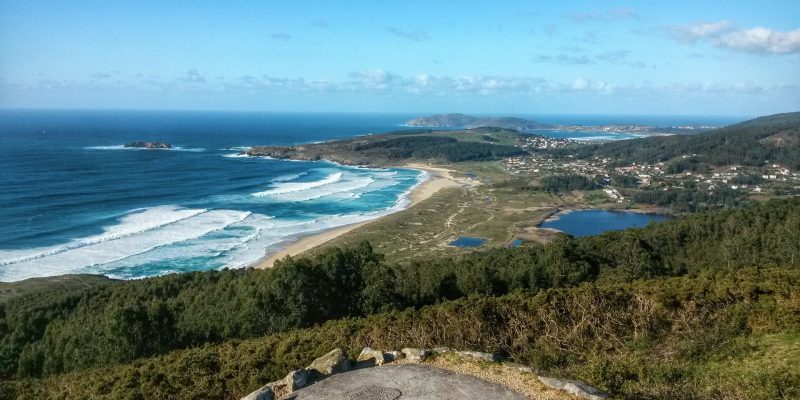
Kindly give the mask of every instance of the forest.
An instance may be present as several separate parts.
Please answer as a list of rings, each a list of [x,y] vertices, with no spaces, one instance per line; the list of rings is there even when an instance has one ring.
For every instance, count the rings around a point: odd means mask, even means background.
[[[729,208],[741,206],[747,202],[743,191],[722,187],[712,191],[700,190],[687,184],[687,187],[679,189],[655,190],[646,190],[637,192],[633,195],[632,199],[637,203],[649,204],[668,208],[675,213],[697,212],[720,208]]]
[[[125,282],[73,292],[47,291],[15,298],[0,305],[0,373],[3,378],[26,383],[29,378],[53,376],[61,373],[129,363],[137,359],[237,339],[252,338],[316,326],[327,321],[424,307],[462,298],[492,298],[516,293],[531,296],[553,289],[593,285],[622,285],[655,278],[733,273],[745,269],[787,268],[793,272],[800,263],[800,198],[791,198],[735,209],[694,215],[646,227],[578,239],[563,235],[548,245],[532,245],[514,249],[499,249],[453,258],[443,258],[408,264],[388,264],[366,243],[354,248],[333,249],[313,258],[287,258],[268,270],[230,270],[187,273]]]
[[[540,190],[552,193],[556,193],[580,190],[593,190],[601,188],[601,185],[596,181],[583,175],[573,174],[563,174],[559,175],[552,175],[542,178],[540,184]]]
[[[677,172],[694,168],[704,169],[706,164],[721,166],[728,165],[761,166],[767,163],[777,163],[795,170],[800,169],[800,113],[784,113],[755,119],[721,128],[710,132],[694,135],[683,135],[661,136],[553,150],[558,155],[575,154],[583,159],[594,156],[612,157],[617,163],[626,164],[633,162],[655,163],[664,162],[690,155],[694,161],[690,165],[680,160],[671,167]]]
[[[546,373],[589,381],[618,398],[647,399],[788,399],[800,396],[800,375],[796,363],[800,309],[796,301],[800,276],[798,268],[745,268],[731,272],[721,271],[619,284],[583,284],[573,288],[545,290],[535,293],[520,291],[498,297],[473,296],[422,307],[330,321],[317,326],[262,336],[181,350],[117,366],[83,370],[42,379],[22,379],[0,382],[0,398],[99,398],[142,399],[151,398],[236,399],[267,382],[283,377],[287,371],[303,366],[334,347],[341,347],[354,356],[365,344],[386,349],[408,346],[444,346],[492,351]]]
[[[354,150],[371,154],[378,152],[381,156],[391,159],[434,159],[452,162],[475,161],[483,161],[526,154],[525,151],[513,146],[488,143],[460,141],[453,137],[433,136],[408,136],[367,142],[355,145]]]

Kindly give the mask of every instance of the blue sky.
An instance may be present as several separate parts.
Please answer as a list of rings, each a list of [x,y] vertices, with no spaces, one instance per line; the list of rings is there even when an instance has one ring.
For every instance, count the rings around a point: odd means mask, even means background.
[[[218,2],[146,1],[0,1],[0,107],[45,108],[82,108],[422,112],[759,115],[800,110],[800,1],[706,1],[636,2],[582,1],[310,1]]]

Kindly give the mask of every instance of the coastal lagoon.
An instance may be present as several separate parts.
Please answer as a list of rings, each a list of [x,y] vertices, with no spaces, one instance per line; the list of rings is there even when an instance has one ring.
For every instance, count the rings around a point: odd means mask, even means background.
[[[529,133],[536,134],[552,138],[561,139],[566,139],[587,142],[598,142],[613,141],[639,138],[646,137],[645,135],[634,133],[615,132],[595,131],[558,130],[543,130],[530,131]]]
[[[549,228],[558,230],[576,237],[597,235],[608,231],[612,231],[643,227],[649,224],[664,221],[672,218],[668,215],[622,211],[596,210],[577,210],[557,214],[539,225],[540,228]]]
[[[462,236],[448,244],[451,246],[458,247],[479,247],[483,245],[487,240],[483,238],[464,236]]]

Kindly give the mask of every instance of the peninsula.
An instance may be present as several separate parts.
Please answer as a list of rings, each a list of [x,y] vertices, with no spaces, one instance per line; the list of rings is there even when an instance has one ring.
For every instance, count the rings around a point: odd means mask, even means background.
[[[468,129],[492,127],[515,130],[530,133],[540,130],[571,131],[606,133],[628,133],[646,136],[655,135],[692,134],[708,131],[720,127],[713,125],[686,125],[674,126],[664,125],[658,126],[642,124],[628,124],[622,123],[618,124],[598,125],[572,124],[548,124],[517,117],[479,117],[456,113],[438,114],[416,118],[406,121],[404,125],[411,127],[442,129]]]

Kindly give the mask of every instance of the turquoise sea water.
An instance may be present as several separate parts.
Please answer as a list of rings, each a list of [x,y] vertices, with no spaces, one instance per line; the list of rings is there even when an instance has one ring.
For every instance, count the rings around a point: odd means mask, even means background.
[[[173,113],[118,112],[4,112],[0,118],[0,280],[7,281],[68,273],[98,273],[119,278],[136,278],[174,272],[245,266],[282,247],[286,242],[312,233],[377,217],[404,208],[408,191],[426,176],[420,171],[407,169],[371,169],[347,167],[327,162],[305,162],[243,157],[237,154],[249,146],[263,144],[285,145],[393,130],[406,116],[380,115],[337,115]],[[176,146],[171,150],[126,149],[123,144],[132,140],[164,141]]]

